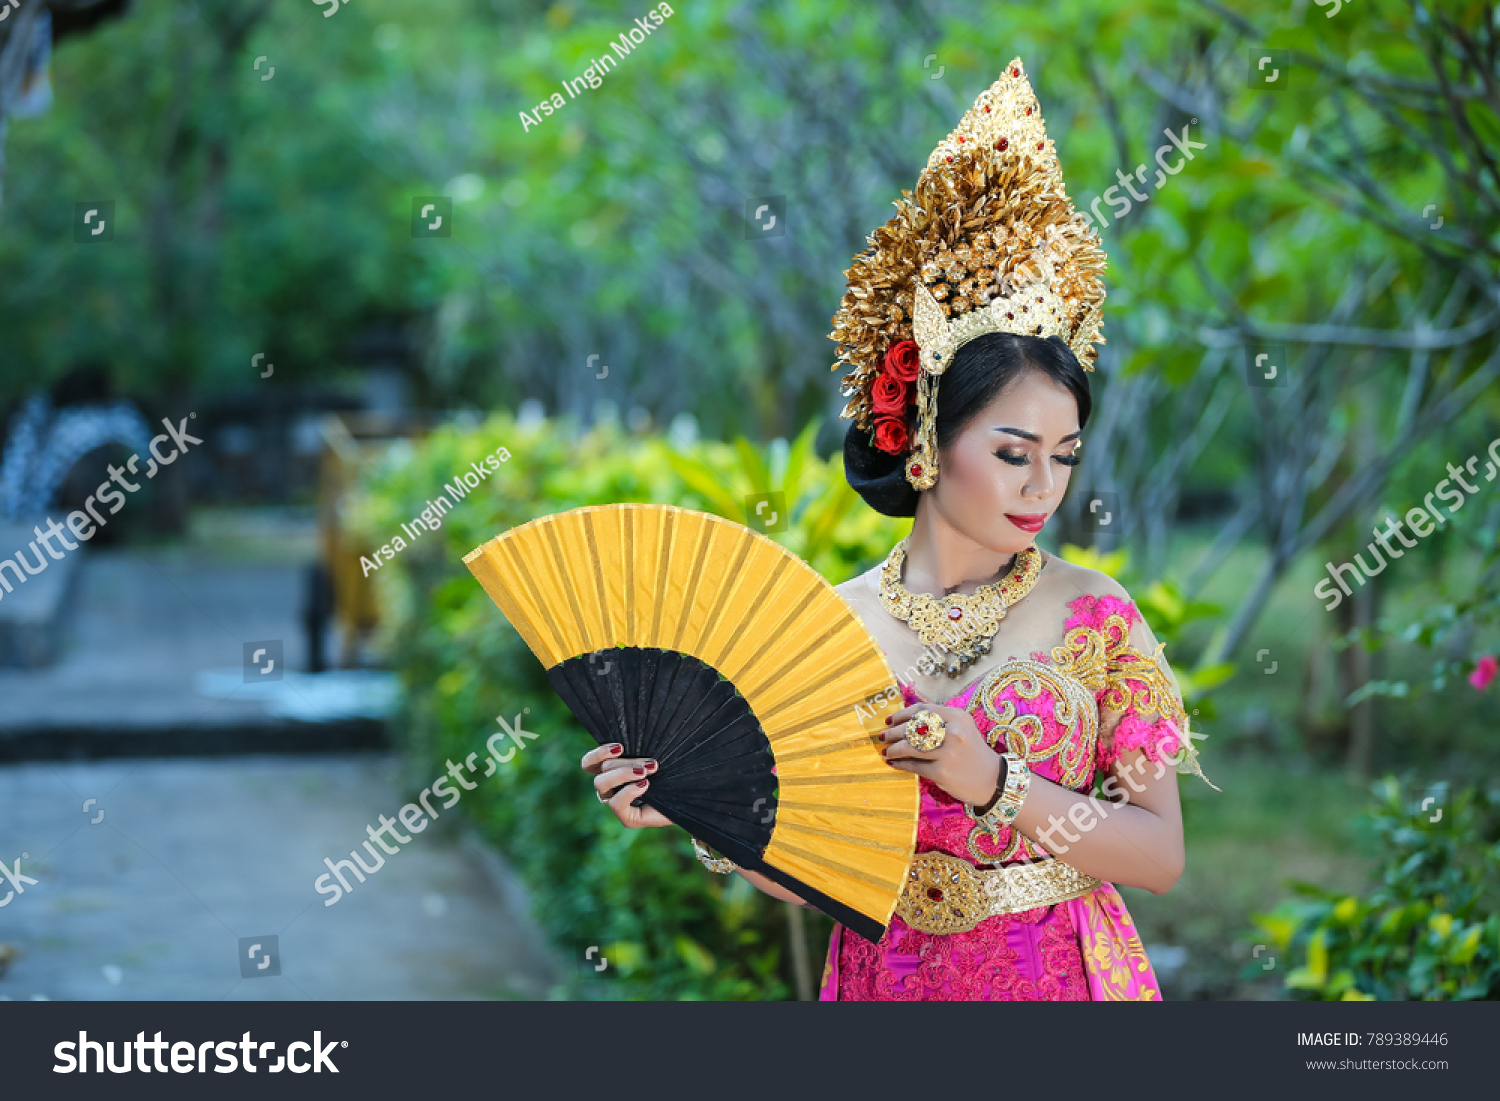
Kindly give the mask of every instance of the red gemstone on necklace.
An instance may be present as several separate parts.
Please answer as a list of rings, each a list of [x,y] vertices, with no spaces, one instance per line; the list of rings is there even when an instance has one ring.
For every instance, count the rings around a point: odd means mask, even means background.
[[[1025,114],[1029,116],[1032,112],[1032,107],[1026,107]]]
[[[914,476],[920,476],[924,470],[920,464],[914,464],[911,469]]]
[[[996,147],[1002,151],[1008,148],[1008,138],[1001,138]]]
[[[942,901],[944,896],[943,891],[935,886],[927,890],[927,896],[934,901]]]
[[[1019,77],[1020,73],[1019,68],[1013,68],[1012,73],[1013,77]]]
[[[954,607],[949,609],[948,615],[950,619],[955,621],[961,619],[963,614],[961,609],[957,607]]]

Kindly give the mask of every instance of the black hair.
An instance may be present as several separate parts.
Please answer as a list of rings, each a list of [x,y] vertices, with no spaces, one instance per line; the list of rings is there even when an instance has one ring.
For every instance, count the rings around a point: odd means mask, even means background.
[[[977,414],[1010,384],[1030,370],[1037,370],[1068,389],[1077,399],[1080,429],[1086,426],[1092,404],[1088,377],[1070,346],[1061,338],[990,332],[960,346],[938,385],[935,425],[937,449],[945,450]],[[919,494],[905,478],[906,454],[894,455],[872,446],[869,433],[851,422],[844,441],[845,474],[850,485],[874,510],[891,517],[915,517]],[[915,438],[915,405],[909,406],[908,429]]]

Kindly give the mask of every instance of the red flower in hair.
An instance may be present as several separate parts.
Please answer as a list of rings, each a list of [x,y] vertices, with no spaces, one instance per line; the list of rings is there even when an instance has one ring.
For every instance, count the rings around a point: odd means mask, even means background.
[[[879,416],[904,417],[908,400],[908,384],[888,373],[883,372],[876,377],[871,389],[871,400],[874,412]]]
[[[874,444],[876,448],[897,455],[905,453],[909,446],[909,434],[905,421],[897,417],[881,416],[876,419],[874,431]]]
[[[901,340],[892,345],[884,357],[883,370],[903,382],[912,382],[917,379],[920,369],[920,359],[918,346],[914,340]]]

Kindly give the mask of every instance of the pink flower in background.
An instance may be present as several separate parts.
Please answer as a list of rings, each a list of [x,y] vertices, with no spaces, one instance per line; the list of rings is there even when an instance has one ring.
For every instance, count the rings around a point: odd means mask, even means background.
[[[1478,690],[1484,690],[1500,671],[1500,659],[1490,653],[1477,658],[1475,669],[1469,678],[1469,682]]]

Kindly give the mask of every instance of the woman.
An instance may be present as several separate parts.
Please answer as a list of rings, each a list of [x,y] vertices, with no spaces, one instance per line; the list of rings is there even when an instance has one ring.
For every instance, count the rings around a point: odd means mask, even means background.
[[[868,505],[889,516],[913,516],[913,528],[881,565],[837,587],[901,675],[904,706],[889,716],[884,751],[890,767],[920,775],[921,815],[913,877],[880,944],[834,930],[824,971],[822,999],[931,1000],[1159,999],[1159,987],[1114,882],[1165,893],[1183,871],[1183,840],[1173,756],[1198,772],[1177,682],[1128,594],[1112,579],[1039,550],[1033,541],[1063,501],[1092,406],[1088,381],[1103,296],[1097,236],[1067,202],[1034,97],[1016,59],[933,154],[917,186],[849,270],[849,290],[834,321],[847,395],[846,475]],[[582,759],[600,796],[629,829],[670,823],[655,809],[630,805],[649,785],[655,762],[617,758],[619,746],[602,746]],[[791,891],[699,850],[711,870],[737,872],[775,898],[802,903]]]

